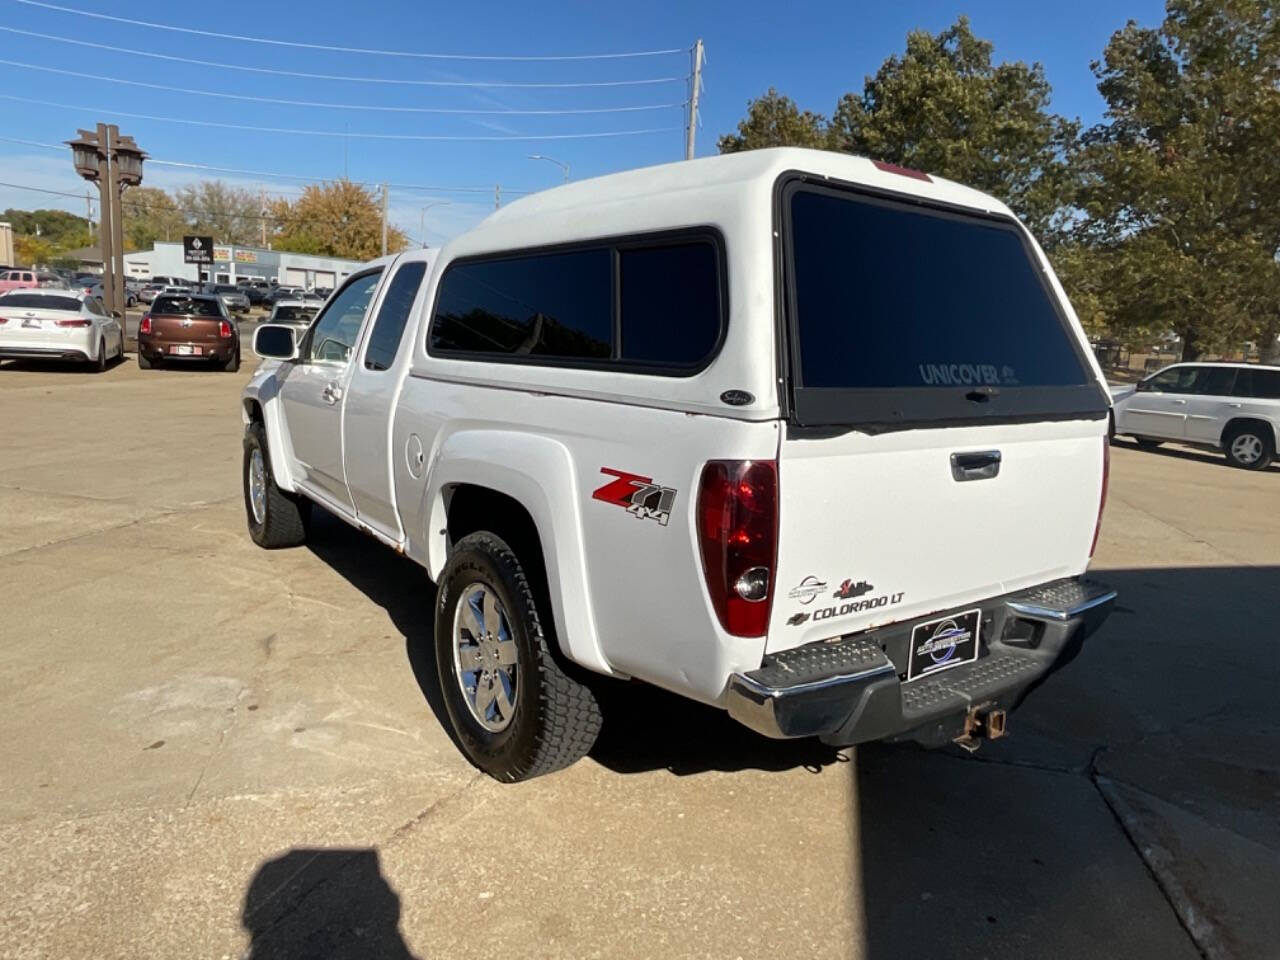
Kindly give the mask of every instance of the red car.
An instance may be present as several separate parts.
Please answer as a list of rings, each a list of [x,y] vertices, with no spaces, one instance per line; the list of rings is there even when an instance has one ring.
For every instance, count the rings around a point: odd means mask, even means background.
[[[142,317],[137,336],[138,366],[144,370],[171,362],[202,362],[229,371],[238,371],[240,363],[240,335],[237,322],[232,319],[218,296],[205,294],[170,294],[156,296],[149,312]]]

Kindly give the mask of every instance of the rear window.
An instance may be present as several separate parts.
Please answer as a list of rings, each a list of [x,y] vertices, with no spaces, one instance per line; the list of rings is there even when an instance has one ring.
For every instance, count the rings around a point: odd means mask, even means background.
[[[1237,396],[1256,399],[1280,400],[1280,370],[1240,368],[1232,393]]]
[[[862,423],[903,424],[942,419],[980,420],[1105,411],[1105,402],[1019,228],[1010,222],[835,189],[800,187],[789,190],[788,217],[791,328],[796,411],[815,423]]]
[[[9,294],[0,299],[0,309],[23,308],[61,310],[80,312],[80,302],[77,298],[52,296],[41,296],[26,294]]]
[[[293,306],[282,306],[277,308],[273,319],[280,322],[291,322],[295,323],[310,322],[317,312],[317,308],[312,308]]]
[[[214,300],[175,296],[165,296],[157,298],[150,313],[162,315],[168,314],[179,315],[217,317],[222,315],[219,303]]]

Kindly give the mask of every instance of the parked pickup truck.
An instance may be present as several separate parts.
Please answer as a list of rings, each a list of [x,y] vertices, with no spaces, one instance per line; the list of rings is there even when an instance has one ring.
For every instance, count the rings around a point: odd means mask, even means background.
[[[264,548],[302,544],[315,503],[420,563],[437,586],[433,637],[443,696],[456,738],[472,762],[498,779],[519,780],[568,765],[591,748],[601,722],[595,675],[644,681],[726,710],[768,737],[817,737],[836,745],[897,738],[970,747],[1005,732],[1006,711],[1074,654],[1106,614],[1114,592],[1084,577],[1098,534],[1107,485],[1109,396],[1077,319],[1038,245],[1000,201],[962,186],[888,164],[818,151],[774,149],[703,159],[580,181],[514,202],[437,252],[413,251],[375,261],[346,279],[307,329],[263,324],[254,339],[263,363],[243,393],[245,500],[251,537]]]

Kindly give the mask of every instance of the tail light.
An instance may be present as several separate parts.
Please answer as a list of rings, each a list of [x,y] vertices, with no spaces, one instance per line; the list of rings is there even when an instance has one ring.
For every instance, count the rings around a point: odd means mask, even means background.
[[[219,334],[220,338],[228,339],[232,337],[232,332],[231,325],[226,321],[220,321],[219,330]]]
[[[2,317],[0,317],[0,325],[4,325],[8,322],[8,318]]]
[[[1095,552],[1100,533],[1103,514],[1106,502],[1109,485],[1110,453],[1110,440],[1109,436],[1104,435],[1102,439],[1103,445],[1103,466],[1100,499],[1095,529],[1089,555],[1091,559]]]
[[[91,321],[83,318],[78,319],[56,320],[57,327],[70,328],[81,328],[91,326]]]
[[[152,319],[150,313],[144,313],[141,319],[138,332],[143,335],[150,335],[152,332]]]
[[[700,479],[697,508],[698,537],[707,587],[719,621],[728,633],[749,638],[766,634],[771,609],[778,525],[778,486],[776,461],[710,461],[704,468]]]

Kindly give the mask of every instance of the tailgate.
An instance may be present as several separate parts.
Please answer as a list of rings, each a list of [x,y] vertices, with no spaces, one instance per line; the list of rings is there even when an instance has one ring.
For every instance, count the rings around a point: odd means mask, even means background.
[[[152,335],[170,341],[178,341],[196,343],[215,343],[220,340],[220,327],[223,320],[219,317],[158,315],[152,314]]]
[[[780,510],[776,590],[767,647],[770,651],[920,616],[1081,572],[1088,562],[1103,479],[1105,421],[1084,421],[978,426],[869,435],[855,432],[824,439],[784,438],[779,459]]]

